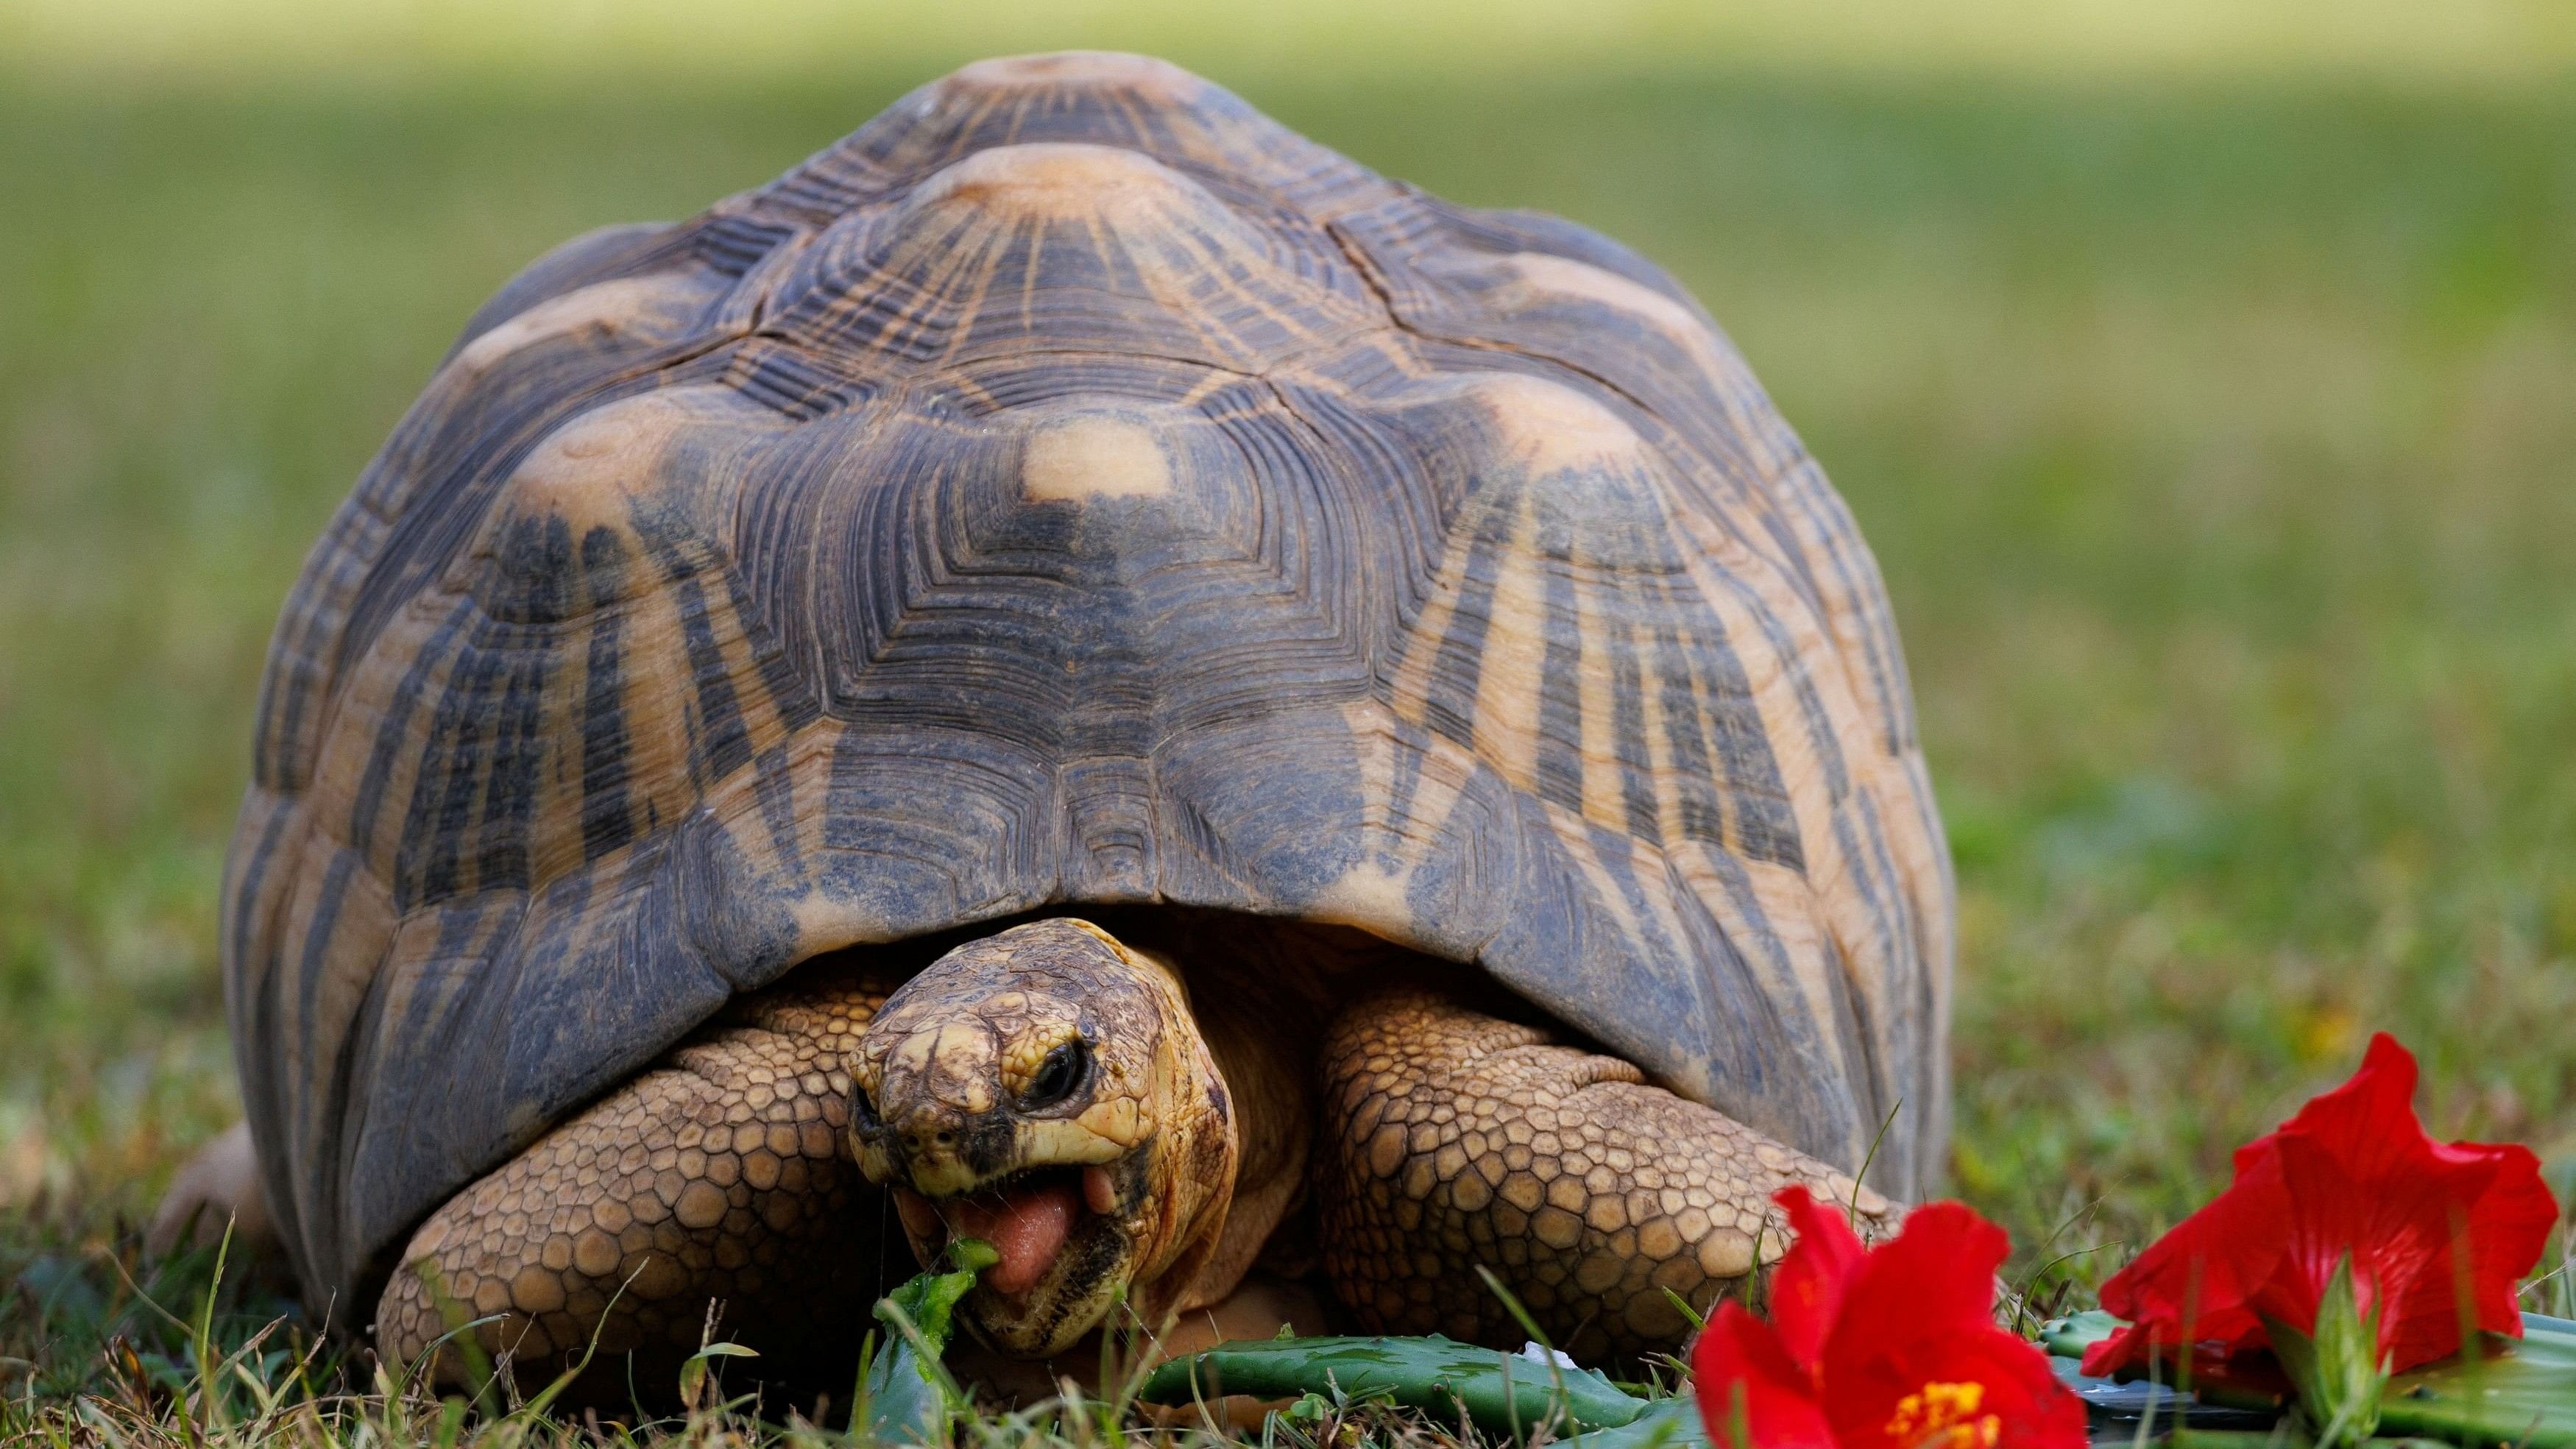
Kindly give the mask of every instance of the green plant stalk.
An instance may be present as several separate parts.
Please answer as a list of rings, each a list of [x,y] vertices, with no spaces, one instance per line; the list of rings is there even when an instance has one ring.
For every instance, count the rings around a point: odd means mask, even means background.
[[[2382,1395],[2388,1379],[2380,1349],[2376,1320],[2361,1315],[2348,1254],[2339,1259],[2323,1291],[2310,1335],[2267,1315],[2263,1320],[2275,1354],[2298,1391],[2300,1409],[2324,1449],[2346,1449],[2372,1436],[2380,1425]],[[2178,1361],[2188,1363],[2188,1345]]]
[[[1294,1398],[1310,1392],[1353,1399],[1380,1398],[1405,1407],[1442,1411],[1459,1405],[1480,1428],[1500,1432],[1558,1421],[1579,1430],[1616,1428],[1636,1421],[1650,1407],[1593,1371],[1514,1372],[1515,1356],[1434,1336],[1416,1338],[1315,1338],[1227,1344],[1165,1362],[1145,1377],[1137,1396],[1147,1402],[1176,1405],[1226,1394],[1248,1394],[1261,1398]]]

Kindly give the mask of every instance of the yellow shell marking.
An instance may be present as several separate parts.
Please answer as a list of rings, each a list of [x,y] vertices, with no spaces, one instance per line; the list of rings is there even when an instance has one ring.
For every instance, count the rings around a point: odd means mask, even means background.
[[[1173,491],[1170,463],[1153,431],[1135,420],[1112,415],[1083,414],[1040,430],[1028,438],[1022,462],[1021,485],[1024,496],[1033,501],[1062,501],[1093,497],[1161,496]]]
[[[1473,379],[1465,392],[1488,416],[1507,454],[1536,477],[1599,462],[1628,462],[1646,454],[1644,439],[1610,409],[1569,386],[1519,374],[1499,373]]]
[[[509,355],[540,342],[593,329],[611,337],[634,325],[634,319],[647,314],[651,304],[678,291],[667,277],[650,275],[602,281],[546,300],[485,331],[460,351],[449,367],[460,376],[478,376]]]
[[[1114,214],[1152,215],[1180,200],[1190,186],[1179,174],[1140,153],[1116,147],[1085,143],[1045,142],[993,147],[976,153],[940,171],[916,189],[904,208],[907,218],[953,203],[963,203],[993,218],[1065,219]]]

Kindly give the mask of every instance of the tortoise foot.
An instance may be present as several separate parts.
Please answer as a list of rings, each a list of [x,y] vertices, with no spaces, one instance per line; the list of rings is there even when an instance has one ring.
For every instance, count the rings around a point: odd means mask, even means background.
[[[1895,1205],[1842,1173],[1701,1105],[1649,1084],[1631,1063],[1553,1043],[1544,1031],[1468,1011],[1437,996],[1408,989],[1358,1002],[1335,1022],[1325,1048],[1320,1190],[1325,1267],[1343,1300],[1372,1332],[1426,1333],[1509,1347],[1527,1335],[1474,1270],[1489,1267],[1560,1346],[1585,1359],[1678,1350],[1690,1327],[1672,1296],[1703,1312],[1732,1284],[1783,1253],[1787,1234],[1771,1196],[1793,1182],[1855,1206],[1865,1236],[1895,1217]]]

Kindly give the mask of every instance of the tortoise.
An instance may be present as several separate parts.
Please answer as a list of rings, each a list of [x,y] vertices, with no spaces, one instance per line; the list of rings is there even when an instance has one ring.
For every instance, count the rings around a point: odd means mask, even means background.
[[[485,1347],[540,1375],[579,1349],[684,1355],[709,1331],[844,1375],[873,1294],[967,1233],[999,1248],[962,1316],[990,1353],[1024,1361],[1065,1353],[1127,1306],[1149,1329],[1209,1335],[1318,1324],[1516,1344],[1523,1332],[1472,1271],[1485,1265],[1576,1354],[1636,1355],[1680,1343],[1684,1314],[1754,1269],[1775,1189],[1804,1181],[1883,1223],[1930,1183],[1943,1146],[1953,886],[1883,585],[1845,507],[1700,306],[1638,255],[1562,219],[1450,205],[1301,138],[1211,83],[1144,57],[1080,53],[984,61],[931,84],[779,178],[681,223],[594,231],[539,259],[478,312],[312,551],[275,632],[225,888],[222,959],[260,1199],[310,1303],[410,1360],[467,1311]]]

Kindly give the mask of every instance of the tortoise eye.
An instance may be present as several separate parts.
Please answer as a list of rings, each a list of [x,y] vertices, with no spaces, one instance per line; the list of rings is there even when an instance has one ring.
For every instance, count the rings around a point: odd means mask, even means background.
[[[860,1132],[872,1132],[883,1125],[865,1085],[854,1083],[851,1100],[852,1123]]]
[[[1063,1103],[1083,1086],[1089,1075],[1091,1056],[1087,1043],[1078,1038],[1058,1045],[1047,1054],[1022,1096],[1023,1110],[1039,1110]]]

